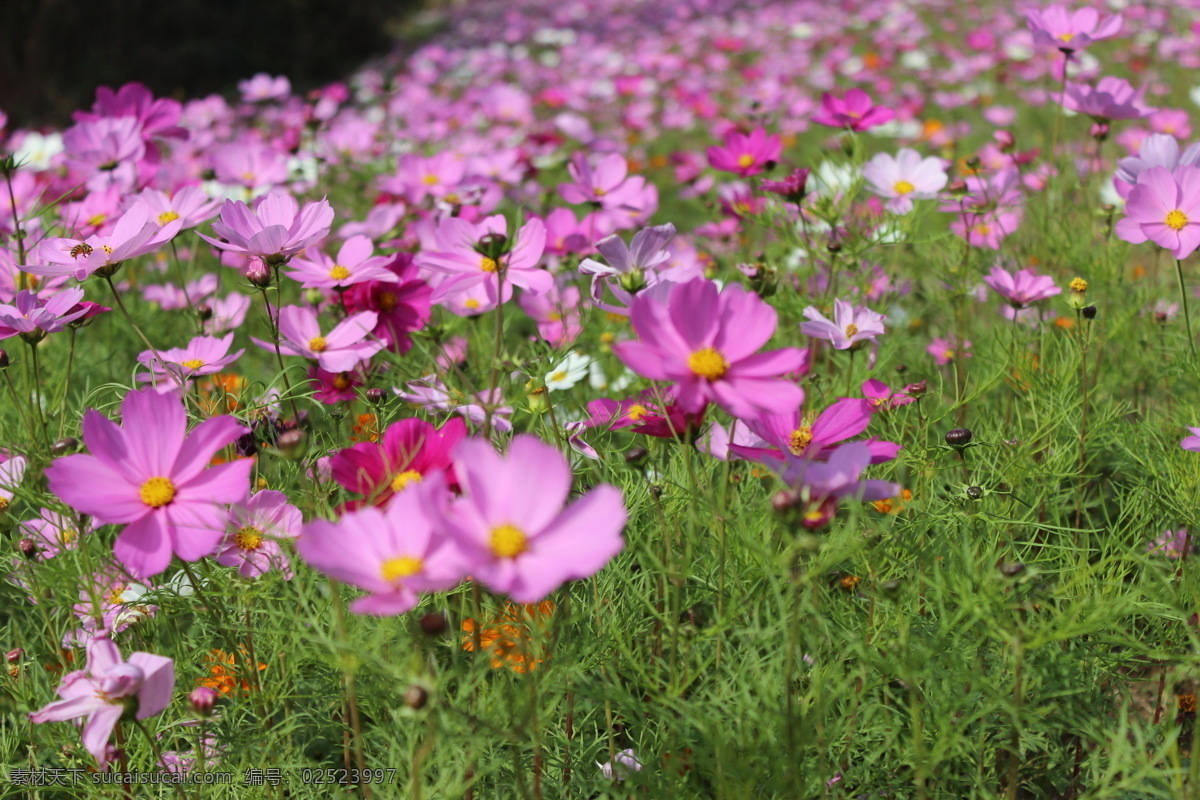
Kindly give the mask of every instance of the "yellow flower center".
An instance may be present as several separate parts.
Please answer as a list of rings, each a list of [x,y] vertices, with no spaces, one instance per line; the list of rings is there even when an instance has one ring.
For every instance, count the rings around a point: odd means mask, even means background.
[[[754,164],[755,158],[749,154],[743,154],[737,159],[737,163],[741,168],[746,168]]]
[[[182,366],[190,370],[195,370],[205,365],[205,362],[200,359],[190,359],[185,361],[181,362]]]
[[[1075,35],[1075,34],[1069,32],[1065,33],[1059,34],[1057,38],[1063,42],[1068,43],[1072,41]]]
[[[88,225],[95,227],[101,226],[107,218],[107,215],[103,214],[96,214],[88,219]]]
[[[309,349],[317,353],[324,352],[327,347],[326,341],[324,337],[318,336],[309,340]]]
[[[1165,220],[1165,224],[1172,229],[1178,231],[1185,227],[1189,221],[1187,215],[1182,211],[1178,209],[1174,209],[1167,214]]]
[[[788,444],[789,449],[792,454],[798,456],[802,455],[812,441],[813,437],[812,427],[808,426],[802,426],[791,433],[789,437]]]
[[[262,545],[263,539],[262,531],[255,527],[251,526],[246,526],[239,529],[234,536],[234,542],[240,549],[250,551],[255,551]]]
[[[410,556],[392,557],[384,561],[381,566],[382,578],[390,584],[419,573],[423,567],[423,559]]]
[[[8,507],[10,502],[8,498],[0,497],[0,511],[5,511]]]
[[[176,212],[172,210],[169,210],[158,215],[157,220],[160,226],[164,226],[180,218],[180,215]]]
[[[336,265],[329,271],[329,277],[335,280],[340,281],[350,277],[351,273],[349,269],[341,265]]]
[[[140,488],[139,493],[141,501],[152,508],[158,508],[171,503],[176,494],[176,488],[169,478],[156,476],[145,481]]]
[[[1069,287],[1073,292],[1081,293],[1086,292],[1088,285],[1087,281],[1081,278],[1076,277],[1070,282]]]
[[[487,256],[482,256],[480,264],[480,269],[485,272],[494,273],[498,271],[498,265],[497,261]]]
[[[648,415],[649,411],[644,405],[639,404],[635,404],[628,409],[627,415],[629,419],[637,421]]]
[[[605,196],[607,193],[605,189],[601,188],[596,188],[593,190],[593,194],[598,197]]]
[[[464,303],[465,307],[472,310],[480,308],[480,303],[477,299],[473,298],[468,298]]]
[[[378,301],[380,309],[384,311],[391,311],[397,306],[397,299],[395,294],[391,292],[384,292],[379,295]]]
[[[859,329],[857,325],[853,323],[849,323],[845,328],[845,335],[848,337],[852,337],[858,333]]]
[[[527,550],[527,538],[523,531],[512,525],[506,523],[493,529],[490,538],[490,545],[493,553],[499,558],[514,558]]]
[[[553,311],[548,314],[547,319],[551,321],[562,321],[562,314],[556,311]]]
[[[616,337],[614,333],[608,332],[603,332],[600,337],[601,342],[606,344],[610,344],[614,342]]]
[[[409,469],[396,475],[391,482],[391,488],[398,493],[412,483],[419,483],[423,480],[423,476],[419,471]]]
[[[428,174],[423,177],[423,182],[427,185],[431,186],[436,185],[439,181],[438,177],[432,174]]]
[[[900,180],[894,184],[893,190],[900,195],[904,195],[915,191],[915,187],[911,182],[904,180]]]
[[[818,522],[823,518],[824,514],[821,510],[810,510],[804,514],[804,522],[814,523]]]
[[[350,379],[348,373],[343,372],[336,375],[331,382],[334,387],[339,390],[346,390],[350,385]]]
[[[721,353],[710,347],[696,351],[688,357],[688,366],[695,375],[711,380],[717,380],[723,377],[729,369],[729,364]]]
[[[65,545],[69,544],[78,538],[78,532],[72,528],[62,529],[60,536],[60,541]]]
[[[549,381],[556,383],[564,381],[568,376],[567,372],[563,371],[559,371],[552,374]]]

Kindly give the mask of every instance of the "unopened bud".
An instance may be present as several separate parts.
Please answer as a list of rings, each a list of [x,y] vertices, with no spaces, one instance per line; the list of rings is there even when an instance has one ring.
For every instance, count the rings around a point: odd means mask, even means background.
[[[52,443],[51,450],[51,454],[58,457],[75,452],[79,447],[79,441],[74,437],[64,437]]]
[[[797,499],[794,493],[788,490],[779,490],[771,497],[771,503],[773,511],[780,514],[785,513],[793,507]]]
[[[973,434],[969,429],[961,428],[957,428],[949,431],[945,434],[945,439],[946,443],[954,447],[962,447],[970,443],[973,438]]]
[[[17,547],[20,553],[27,558],[34,558],[38,552],[38,548],[33,539],[26,537],[19,540]]]
[[[188,697],[188,703],[191,710],[196,716],[202,719],[209,717],[214,709],[218,696],[216,691],[211,688],[204,686],[200,686],[193,690]]]
[[[16,648],[7,652],[5,656],[6,661],[11,664],[19,662],[24,656],[24,651],[20,648]]]
[[[252,258],[243,273],[249,282],[255,286],[260,288],[264,288],[270,285],[272,281],[272,273],[268,266],[260,259],[256,258]]]
[[[366,390],[365,394],[367,401],[375,405],[380,405],[385,401],[387,396],[385,391],[381,388],[377,387],[373,387]]]
[[[982,498],[984,494],[983,489],[978,486],[971,486],[966,489],[966,496],[972,500],[978,500]]]
[[[1001,564],[999,567],[1000,571],[1007,577],[1014,577],[1020,575],[1026,568],[1025,564],[1020,562],[1007,562]]]
[[[1096,305],[1088,305],[1083,308],[1081,312],[1084,319],[1089,320],[1093,320],[1096,318],[1098,311]]]
[[[409,709],[418,710],[424,708],[428,701],[428,692],[423,688],[414,684],[408,687],[403,696],[403,702]]]
[[[448,623],[445,615],[439,612],[424,614],[418,621],[418,625],[425,634],[431,636],[438,636],[444,634],[448,629]]]
[[[0,369],[6,368],[10,365],[10,361],[6,350],[0,349]]]
[[[213,311],[210,305],[202,304],[195,308],[197,317],[202,321],[207,321],[213,317]]]
[[[302,457],[306,448],[306,436],[303,430],[297,427],[283,432],[279,435],[275,446],[282,452],[284,456],[290,459],[298,459]]]

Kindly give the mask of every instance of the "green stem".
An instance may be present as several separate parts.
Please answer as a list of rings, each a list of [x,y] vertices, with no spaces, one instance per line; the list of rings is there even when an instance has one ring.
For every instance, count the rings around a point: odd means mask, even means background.
[[[272,334],[272,339],[278,365],[280,369],[288,399],[295,421],[299,424],[300,418],[285,367],[282,358],[280,347],[280,337],[278,320],[272,313],[266,286],[261,289]]]
[[[339,661],[342,669],[346,703],[348,708],[353,738],[353,746],[358,773],[361,775],[366,771],[363,747],[363,737],[356,690],[354,669],[346,662],[344,655],[339,654]],[[349,649],[350,645],[347,630],[344,605],[339,584],[331,581],[330,586],[334,602],[335,624],[340,646]],[[363,796],[369,800],[372,795],[370,783],[364,783],[360,781],[359,786]]]
[[[76,340],[76,328],[73,326],[69,326],[70,336],[69,352],[64,381],[58,405],[58,413],[60,420],[60,424],[57,437],[62,438],[65,428],[65,409],[67,397],[69,393],[70,380],[72,371]]]
[[[1181,259],[1176,259],[1177,274],[1179,286],[1181,301],[1184,313],[1190,351],[1194,360],[1196,356],[1195,344],[1190,321],[1190,316],[1188,300],[1184,279]]]
[[[155,767],[161,769],[163,768],[161,752],[157,743],[140,720],[134,719],[133,724],[141,733],[149,745],[154,756],[154,763]],[[182,783],[171,782],[177,795],[183,800],[187,800],[187,795],[183,788]]]

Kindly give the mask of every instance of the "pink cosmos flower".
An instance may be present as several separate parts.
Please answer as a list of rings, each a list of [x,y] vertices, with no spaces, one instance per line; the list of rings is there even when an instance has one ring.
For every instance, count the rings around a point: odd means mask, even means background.
[[[643,766],[637,758],[633,749],[627,748],[617,753],[611,761],[603,763],[597,762],[603,777],[608,780],[623,781],[633,773],[642,770]]]
[[[814,418],[797,408],[787,413],[765,415],[741,421],[755,437],[735,437],[728,447],[731,452],[743,458],[763,462],[785,459],[785,454],[815,460],[827,460],[839,444],[864,432],[872,420],[872,406],[867,400],[855,398],[841,398]],[[880,463],[894,459],[900,448],[896,443],[871,439],[865,442],[869,449],[872,463]]]
[[[1148,136],[1141,145],[1138,155],[1120,159],[1114,180],[1114,184],[1119,195],[1126,199],[1142,172],[1153,167],[1162,167],[1173,173],[1180,165],[1200,167],[1200,143],[1193,144],[1181,153],[1177,139],[1173,136],[1159,133]]]
[[[487,406],[492,406],[491,423],[494,430],[501,432],[512,431],[512,424],[509,418],[513,411],[512,407],[503,405],[502,391],[498,386],[492,396],[487,389],[469,398],[449,389],[433,374],[423,378],[409,382],[406,386],[407,391],[397,388],[393,390],[397,396],[417,406],[433,410],[460,414],[477,426],[484,425],[488,418]]]
[[[577,286],[568,286],[560,291],[557,287],[546,293],[539,295],[523,294],[519,296],[518,302],[522,309],[536,322],[539,336],[553,347],[560,348],[568,346],[579,336],[583,329],[579,308],[582,294]]]
[[[0,453],[0,511],[7,509],[14,496],[14,492],[21,485],[27,466],[27,461],[23,456]]]
[[[281,571],[285,579],[291,579],[290,563],[280,546],[280,541],[294,538],[299,535],[302,523],[301,511],[287,502],[287,496],[281,492],[266,490],[252,495],[247,501],[230,506],[225,537],[214,557],[218,564],[229,567],[236,567],[242,578],[257,578],[275,567]]]
[[[1006,299],[1013,307],[1018,309],[1037,301],[1061,294],[1061,288],[1055,285],[1052,277],[1037,274],[1031,269],[1023,269],[1013,274],[999,266],[994,266],[989,274],[984,277],[984,282]]]
[[[19,266],[21,270],[38,276],[70,276],[82,281],[95,273],[110,277],[125,261],[153,251],[174,237],[181,230],[182,220],[175,220],[161,227],[149,219],[148,205],[136,203],[123,214],[109,234],[94,234],[85,240],[58,238],[45,240],[36,247],[32,255],[37,263]]]
[[[20,536],[29,538],[34,542],[39,560],[45,560],[53,557],[66,550],[75,549],[79,545],[83,534],[95,530],[97,523],[93,520],[85,531],[80,531],[77,519],[43,507],[37,518],[20,522],[16,528]]]
[[[162,310],[177,310],[186,308],[190,305],[197,306],[202,304],[219,288],[219,276],[214,273],[207,273],[200,278],[182,287],[175,283],[146,285],[142,289],[142,298],[148,302],[157,303]]]
[[[373,312],[360,312],[346,317],[327,334],[322,334],[316,311],[308,307],[286,306],[279,311],[279,346],[281,353],[309,358],[318,362],[322,369],[332,372],[350,371],[361,362],[367,360],[384,348],[380,342],[366,341],[376,324],[378,316]],[[274,351],[275,344],[251,337],[251,341],[265,350]]]
[[[317,366],[310,366],[307,374],[310,381],[314,384],[314,398],[319,402],[332,405],[341,402],[348,402],[354,400],[357,396],[357,390],[366,384],[366,377],[368,370],[363,368],[365,364],[361,364],[353,370],[335,373],[322,369]]]
[[[17,293],[14,305],[0,304],[0,340],[19,335],[27,341],[36,343],[50,333],[61,331],[69,324],[85,316],[88,310],[81,303],[84,293],[83,289],[75,288],[61,291],[45,299],[39,298],[36,293],[24,290]]]
[[[206,304],[213,314],[203,323],[205,333],[209,335],[215,335],[239,328],[243,322],[252,302],[249,296],[236,293],[212,300]]]
[[[241,93],[243,101],[250,103],[272,100],[283,100],[291,93],[291,85],[289,79],[285,76],[273,77],[266,73],[257,73],[252,78],[238,82],[237,87]]]
[[[639,340],[620,342],[612,346],[619,358],[635,372],[649,379],[675,382],[674,398],[685,412],[699,412],[708,402],[715,402],[735,417],[748,417],[763,413],[779,413],[798,407],[804,395],[796,385],[780,377],[800,369],[805,362],[805,353],[793,347],[758,353],[774,334],[777,322],[776,311],[755,294],[733,284],[720,292],[712,282],[702,279],[672,285],[668,291],[638,294],[631,307],[631,321]]]
[[[903,390],[895,391],[880,381],[871,379],[862,384],[861,388],[864,396],[870,404],[872,414],[900,407],[915,402],[917,397],[925,391],[925,381],[907,385]]]
[[[1161,166],[1152,167],[1141,172],[1138,176],[1136,185],[1131,189],[1126,200],[1125,217],[1117,222],[1114,229],[1120,239],[1132,243],[1151,241],[1170,251],[1175,258],[1183,260],[1200,246],[1200,167],[1181,165],[1172,172]]]
[[[1066,53],[1084,49],[1093,42],[1115,35],[1122,26],[1122,15],[1110,15],[1101,22],[1099,13],[1093,7],[1084,7],[1072,12],[1062,5],[1055,4],[1041,9],[1034,8],[1025,12],[1026,21],[1033,34],[1035,44],[1059,49]]]
[[[279,264],[328,235],[334,216],[333,209],[325,199],[306,204],[302,211],[292,195],[282,192],[273,192],[258,199],[253,210],[243,202],[227,200],[222,209],[219,221],[213,223],[212,228],[221,240],[199,234],[206,241],[220,249],[232,252],[258,256],[272,264]]]
[[[108,761],[108,742],[116,725],[127,714],[132,714],[136,720],[144,720],[164,710],[170,702],[175,682],[174,664],[171,658],[143,652],[133,652],[127,662],[123,660],[116,645],[107,637],[95,637],[87,643],[87,669],[73,671],[65,675],[57,691],[62,699],[28,715],[33,723],[74,720],[86,717],[81,732],[84,746],[102,768]]]
[[[463,440],[455,449],[454,468],[465,494],[447,509],[438,523],[453,539],[468,561],[470,574],[490,590],[507,595],[517,603],[538,603],[564,582],[590,577],[601,569],[624,547],[621,532],[627,517],[620,491],[612,485],[600,484],[563,509],[571,489],[573,472],[561,453],[532,435],[514,436],[506,456],[497,455],[490,442],[482,439]]]
[[[80,121],[63,132],[63,144],[68,164],[86,174],[102,171],[111,171],[120,164],[138,162],[145,154],[146,148],[138,121],[131,117],[101,117],[96,119]]]
[[[973,355],[968,351],[972,344],[969,340],[964,342],[960,348],[952,339],[934,338],[925,351],[933,357],[938,366],[943,366],[956,360],[960,352],[965,360]]]
[[[909,148],[901,148],[894,157],[886,153],[878,153],[864,166],[863,175],[875,193],[890,199],[886,206],[888,210],[900,214],[905,214],[912,210],[914,199],[933,199],[946,185],[948,178],[941,160],[935,157],[922,158],[918,152]]]
[[[1068,85],[1064,102],[1066,108],[1075,112],[1088,115],[1098,122],[1107,122],[1113,120],[1133,119],[1148,116],[1156,110],[1143,104],[1145,88],[1136,90],[1125,80],[1111,76],[1101,78],[1095,87],[1077,84]]]
[[[779,159],[782,151],[782,141],[778,134],[768,135],[763,128],[759,127],[747,134],[732,128],[725,136],[723,145],[708,147],[707,155],[709,163],[714,169],[735,173],[743,177],[759,174]]]
[[[609,202],[606,198],[620,190],[628,174],[628,165],[624,157],[617,153],[611,153],[601,157],[594,168],[585,154],[577,152],[568,164],[568,173],[572,179],[572,183],[561,183],[558,188],[560,194],[565,201],[572,204],[593,203],[600,205]]]
[[[667,247],[677,231],[672,223],[645,228],[635,233],[629,245],[618,235],[609,236],[596,243],[596,248],[607,264],[589,257],[579,264],[579,272],[592,276],[591,293],[593,301],[606,311],[626,315],[635,294],[645,288],[655,285],[662,279],[679,281],[703,276],[700,270],[679,270],[680,276],[666,271],[666,262],[672,257]],[[607,305],[600,302],[606,286],[620,305]]]
[[[789,486],[797,502],[802,504],[803,512],[801,523],[805,528],[814,529],[824,527],[833,517],[841,500],[851,498],[860,501],[874,501],[898,496],[901,492],[900,485],[878,480],[863,480],[860,476],[871,462],[871,451],[867,444],[860,442],[850,442],[835,449],[826,462],[818,462],[800,457],[789,456],[782,466],[781,476]]]
[[[397,175],[382,182],[381,186],[384,190],[404,197],[412,203],[419,203],[429,196],[456,204],[461,200],[455,195],[465,175],[465,159],[450,151],[444,151],[428,157],[408,153],[400,158]]]
[[[297,257],[290,264],[288,276],[298,281],[306,288],[341,289],[368,281],[395,283],[399,279],[388,267],[391,260],[388,256],[373,256],[374,244],[367,236],[352,236],[342,244],[336,260],[319,250],[310,258]]]
[[[436,304],[447,304],[465,296],[464,304],[470,314],[492,308],[510,298],[513,285],[535,294],[548,291],[553,283],[553,275],[538,266],[545,247],[545,227],[539,219],[532,219],[526,222],[517,233],[515,243],[507,240],[505,236],[507,223],[502,215],[494,215],[478,226],[460,218],[448,218],[439,225],[435,234],[436,250],[418,254],[418,264],[426,269],[445,276],[434,288],[431,301]]]
[[[193,338],[185,347],[158,351],[157,356],[154,351],[148,350],[139,354],[138,361],[150,368],[151,374],[139,376],[139,380],[163,384],[169,389],[177,388],[182,382],[201,376],[214,374],[221,371],[234,362],[245,352],[243,348],[229,354],[234,336],[232,332],[220,339],[205,336]]]
[[[803,334],[830,341],[834,348],[840,350],[850,349],[868,342],[877,345],[876,337],[885,333],[884,316],[864,306],[854,306],[842,300],[835,300],[833,322],[828,319],[814,306],[807,306],[802,313],[809,321],[801,324],[800,329]]]
[[[238,502],[246,496],[252,460],[240,460],[209,468],[213,455],[249,431],[230,416],[217,416],[204,421],[188,435],[186,413],[180,398],[144,390],[127,393],[122,406],[124,425],[120,427],[96,411],[89,408],[82,421],[83,438],[92,455],[76,454],[56,459],[45,472],[50,490],[69,506],[104,523],[126,526],[115,542],[114,555],[136,577],[150,577],[165,570],[173,554],[192,562],[212,553],[224,534],[224,512],[220,505]]]
[[[1150,553],[1159,552],[1172,559],[1179,559],[1189,555],[1192,548],[1191,538],[1187,529],[1180,529],[1176,531],[1168,530],[1155,540],[1147,544],[1146,552]]]
[[[1184,438],[1180,443],[1180,447],[1185,450],[1196,452],[1200,452],[1200,427],[1190,427],[1189,425],[1188,430],[1191,431],[1192,435]]]
[[[333,454],[330,464],[332,478],[347,490],[362,495],[365,502],[382,507],[397,493],[437,472],[447,472],[447,484],[453,488],[457,485],[450,470],[452,451],[466,435],[466,424],[460,419],[452,419],[439,428],[416,418],[397,421],[389,426],[379,442],[363,442]]]
[[[440,523],[430,509],[442,504],[440,496],[435,500],[424,495],[445,495],[446,489],[436,478],[427,484],[396,496],[385,511],[374,507],[367,507],[345,514],[336,522],[314,520],[306,525],[296,543],[297,552],[307,563],[335,580],[367,590],[370,594],[355,600],[349,607],[355,613],[382,616],[401,614],[416,606],[419,593],[449,589],[461,581],[467,573],[467,564],[454,542],[439,533]]]
[[[182,229],[190,229],[212,218],[218,211],[218,201],[209,197],[200,186],[190,185],[179,189],[172,195],[153,189],[147,189],[135,198],[134,202],[144,203],[148,209],[150,219],[162,228],[177,220],[181,220]]]
[[[861,132],[885,123],[895,118],[895,112],[891,109],[875,105],[868,94],[863,89],[853,88],[846,92],[844,98],[839,98],[827,92],[821,96],[821,110],[811,118],[814,123],[837,128],[847,128],[852,131]]]

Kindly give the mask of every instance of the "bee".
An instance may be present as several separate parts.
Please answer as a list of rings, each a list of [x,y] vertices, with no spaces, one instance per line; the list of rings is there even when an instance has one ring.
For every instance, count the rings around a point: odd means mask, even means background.
[[[82,243],[77,244],[69,251],[69,255],[73,258],[77,258],[80,256],[90,256],[94,249],[89,245],[81,242]]]

